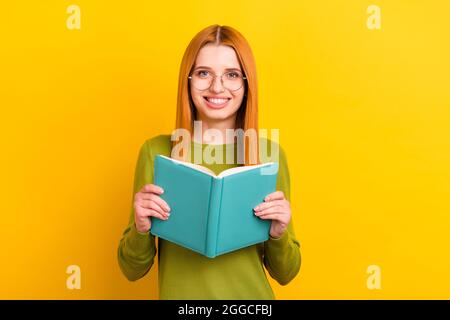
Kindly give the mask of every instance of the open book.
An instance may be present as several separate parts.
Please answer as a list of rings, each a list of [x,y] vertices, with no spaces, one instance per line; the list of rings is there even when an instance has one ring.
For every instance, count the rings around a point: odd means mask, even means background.
[[[154,183],[165,190],[161,196],[171,208],[171,214],[168,220],[162,220],[152,217],[152,224],[150,232],[154,235],[204,255],[210,258],[265,241],[269,238],[270,220],[263,220],[255,216],[253,208],[262,202],[267,195],[275,191],[278,171],[278,163],[272,162],[257,165],[236,167],[225,170],[216,176],[211,170],[200,165],[177,160],[161,155],[156,155],[154,167]]]

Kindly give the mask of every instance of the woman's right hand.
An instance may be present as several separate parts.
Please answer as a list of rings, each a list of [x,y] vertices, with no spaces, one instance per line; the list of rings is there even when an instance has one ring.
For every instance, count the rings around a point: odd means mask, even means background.
[[[151,222],[150,217],[153,217],[164,220],[167,220],[170,214],[170,208],[166,202],[159,196],[164,192],[162,188],[156,185],[152,184],[148,184],[143,186],[139,192],[135,194],[134,202],[135,220],[135,224],[137,232],[145,233],[149,231],[151,227]]]

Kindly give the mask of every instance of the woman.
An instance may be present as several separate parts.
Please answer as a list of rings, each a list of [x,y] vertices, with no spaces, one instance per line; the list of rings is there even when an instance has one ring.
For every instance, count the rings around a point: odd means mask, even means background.
[[[141,147],[136,167],[134,186],[134,200],[128,226],[124,232],[118,248],[118,259],[121,270],[131,282],[142,278],[152,266],[158,249],[159,290],[161,299],[275,299],[274,294],[264,271],[264,266],[272,277],[283,285],[289,283],[299,272],[301,261],[299,246],[292,226],[290,204],[289,173],[284,152],[279,147],[279,170],[277,180],[277,191],[268,195],[261,204],[254,208],[255,215],[262,219],[271,219],[270,237],[266,242],[251,246],[211,259],[162,239],[158,239],[158,248],[155,243],[155,238],[149,231],[151,227],[150,217],[157,219],[170,219],[170,205],[160,197],[164,190],[153,184],[153,163],[156,153],[192,162],[192,155],[197,151],[204,151],[212,145],[222,150],[224,155],[231,149],[236,152],[237,144],[235,139],[226,134],[227,129],[257,130],[257,87],[255,63],[250,47],[244,37],[235,29],[225,26],[214,25],[204,29],[193,38],[185,52],[180,69],[176,127],[193,132],[194,121],[201,121],[202,133],[215,128],[214,141],[206,139],[206,135],[195,136],[188,150],[174,154],[176,141],[171,142],[171,135],[160,135],[147,140]],[[260,156],[258,143],[247,143],[245,147],[245,165],[249,165],[256,154],[258,164]],[[209,164],[201,162],[217,174],[226,169],[239,165],[235,158],[233,163],[222,162]]]

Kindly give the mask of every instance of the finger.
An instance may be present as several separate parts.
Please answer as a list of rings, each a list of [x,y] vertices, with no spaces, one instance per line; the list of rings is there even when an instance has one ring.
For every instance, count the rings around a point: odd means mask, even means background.
[[[151,200],[155,202],[164,210],[168,212],[171,211],[171,210],[167,202],[158,195],[153,193],[141,193],[139,198],[138,196],[138,201],[145,200]]]
[[[276,191],[270,194],[265,197],[264,201],[282,200],[286,197],[284,197],[284,193],[281,191]]]
[[[263,216],[268,214],[277,213],[283,213],[283,207],[278,205],[271,207],[261,211],[256,211],[255,214],[257,216]]]
[[[142,222],[149,217],[154,217],[162,220],[166,220],[169,218],[156,211],[152,209],[142,209],[142,212],[138,215],[138,219]]]
[[[285,200],[272,200],[274,201],[264,202],[258,205],[253,209],[256,211],[261,211],[274,206],[284,206],[285,204]]]
[[[152,200],[142,200],[137,204],[144,208],[149,209],[155,210],[156,211],[163,215],[168,216],[169,214],[169,213],[159,206],[160,205]]]
[[[283,214],[279,213],[270,213],[272,214],[267,214],[263,216],[259,216],[260,219],[266,220],[270,219],[271,220],[276,220],[282,222],[283,222]]]
[[[152,200],[158,204],[161,208],[167,212],[171,211],[171,209],[165,200],[163,199],[159,196],[154,194],[150,194],[150,200]]]
[[[165,191],[162,188],[156,185],[152,184],[147,184],[142,187],[141,192],[146,192],[146,193],[150,192],[151,193],[161,194]]]

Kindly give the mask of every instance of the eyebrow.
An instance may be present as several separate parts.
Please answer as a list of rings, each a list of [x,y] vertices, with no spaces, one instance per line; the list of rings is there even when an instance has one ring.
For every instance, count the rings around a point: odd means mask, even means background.
[[[197,67],[193,70],[201,69],[205,69],[212,70],[212,68],[205,66],[199,66]],[[235,70],[242,72],[243,71],[239,68],[225,68],[226,71],[230,71]]]

